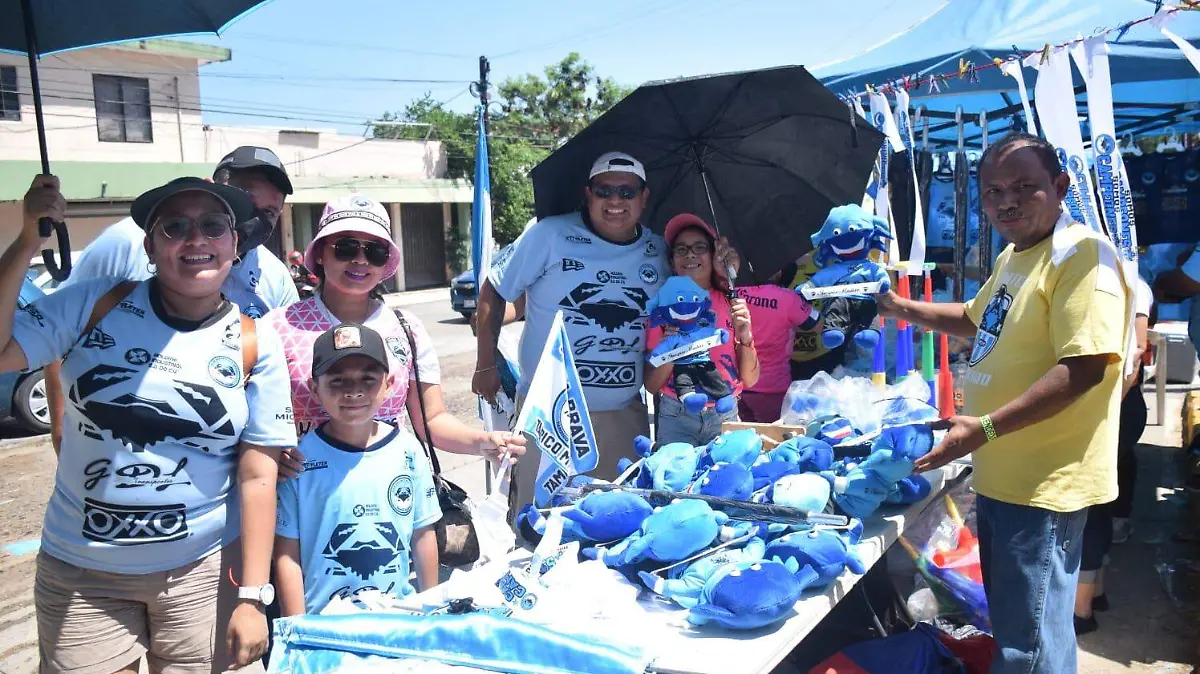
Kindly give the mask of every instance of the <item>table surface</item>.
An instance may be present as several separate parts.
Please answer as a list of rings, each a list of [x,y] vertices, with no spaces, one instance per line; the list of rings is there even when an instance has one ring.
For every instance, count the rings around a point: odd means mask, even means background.
[[[784,622],[761,630],[741,632],[709,629],[680,630],[668,637],[652,667],[654,671],[663,674],[767,674],[789,654],[825,617],[839,601],[850,593],[861,577],[847,570],[832,584],[819,593],[806,593],[796,605],[792,616]],[[928,498],[897,513],[873,517],[866,521],[862,540],[856,550],[868,570],[881,558],[904,530],[918,519],[971,464],[956,462],[927,474],[933,488]],[[746,641],[754,641],[753,646],[747,647]]]

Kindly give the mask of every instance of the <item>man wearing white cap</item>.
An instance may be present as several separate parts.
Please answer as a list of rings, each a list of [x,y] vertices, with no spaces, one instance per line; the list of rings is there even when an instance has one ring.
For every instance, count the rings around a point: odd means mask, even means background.
[[[519,397],[526,393],[556,312],[562,312],[589,410],[600,456],[598,467],[590,474],[601,479],[614,479],[619,458],[634,457],[633,438],[649,433],[647,410],[641,398],[647,318],[646,304],[669,275],[664,239],[639,223],[649,198],[644,165],[629,154],[611,151],[595,160],[584,188],[584,205],[577,211],[544,219],[527,229],[492,267],[479,292],[477,369],[471,386],[476,393],[492,401],[501,385],[496,368],[496,345],[506,306],[524,295],[526,323],[521,341]],[[510,497],[514,509],[532,501],[534,480],[540,455],[530,451],[519,462]],[[718,245],[717,258],[737,264],[736,255],[722,240]]]

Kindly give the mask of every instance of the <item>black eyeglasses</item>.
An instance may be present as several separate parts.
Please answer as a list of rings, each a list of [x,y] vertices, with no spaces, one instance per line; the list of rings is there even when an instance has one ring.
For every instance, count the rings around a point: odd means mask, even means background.
[[[678,245],[673,248],[672,252],[675,257],[686,257],[689,252],[698,257],[703,255],[709,253],[711,249],[709,244],[703,241],[699,241],[690,245]]]
[[[233,225],[232,218],[226,214],[210,213],[201,216],[194,220],[186,216],[170,216],[159,218],[156,224],[166,238],[174,240],[185,240],[191,237],[193,231],[198,229],[205,238],[216,240],[223,237],[232,231]]]
[[[643,188],[626,185],[617,186],[601,185],[592,188],[593,194],[600,199],[608,199],[615,195],[618,196],[623,200],[632,200],[638,196],[641,192]]]
[[[373,266],[381,267],[387,264],[391,254],[390,248],[386,243],[375,241],[360,241],[353,238],[345,237],[337,240],[333,245],[333,252],[336,259],[343,262],[355,260],[361,250],[364,254],[367,262]]]

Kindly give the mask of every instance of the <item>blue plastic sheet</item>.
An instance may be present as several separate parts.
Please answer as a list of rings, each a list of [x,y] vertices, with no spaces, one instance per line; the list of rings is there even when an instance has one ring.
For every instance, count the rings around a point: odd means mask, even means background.
[[[276,621],[270,673],[334,672],[380,658],[404,659],[469,667],[490,671],[523,674],[557,674],[561,672],[576,672],[580,674],[639,674],[647,670],[650,658],[638,649],[612,646],[583,636],[566,635],[539,625],[481,614],[423,616],[398,614],[365,613],[352,615],[300,616]]]

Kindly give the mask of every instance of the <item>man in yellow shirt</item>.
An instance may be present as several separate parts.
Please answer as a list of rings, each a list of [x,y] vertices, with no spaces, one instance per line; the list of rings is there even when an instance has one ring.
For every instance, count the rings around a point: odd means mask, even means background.
[[[1104,236],[1074,222],[1061,206],[1069,184],[1051,144],[1026,134],[1012,134],[990,147],[981,160],[981,188],[985,211],[993,226],[1011,243],[997,260],[994,272],[971,302],[964,304],[923,303],[888,295],[878,297],[880,314],[975,340],[965,379],[965,415],[950,418],[945,439],[915,466],[926,471],[973,452],[982,573],[999,654],[991,674],[1015,672],[1061,674],[1077,671],[1073,600],[1079,571],[1082,537],[1088,506],[1112,501],[1117,496],[1116,457],[1119,400],[1129,307],[1115,248]]]

